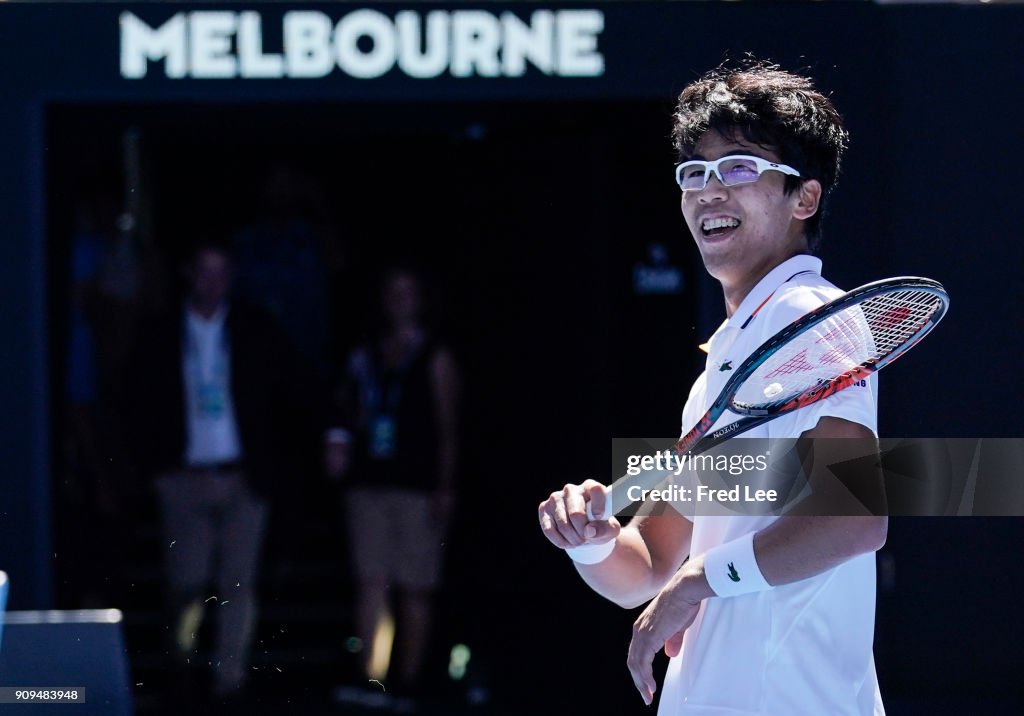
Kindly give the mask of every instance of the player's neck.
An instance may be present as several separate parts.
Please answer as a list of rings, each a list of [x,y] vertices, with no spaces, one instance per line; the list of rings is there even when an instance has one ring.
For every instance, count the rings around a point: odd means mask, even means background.
[[[775,257],[768,258],[734,277],[724,277],[719,279],[722,285],[727,317],[731,318],[751,291],[755,288],[762,279],[778,266],[793,257],[808,252],[807,246],[804,244]]]
[[[731,318],[738,309],[748,294],[767,273],[766,271],[755,279],[739,283],[727,284],[723,282],[723,290],[727,317]]]

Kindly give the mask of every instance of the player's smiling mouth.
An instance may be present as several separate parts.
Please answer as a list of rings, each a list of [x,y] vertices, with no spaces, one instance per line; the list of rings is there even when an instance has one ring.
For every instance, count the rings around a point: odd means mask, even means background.
[[[724,216],[704,218],[701,223],[701,233],[704,238],[717,238],[733,231],[741,225],[741,221],[734,217]]]

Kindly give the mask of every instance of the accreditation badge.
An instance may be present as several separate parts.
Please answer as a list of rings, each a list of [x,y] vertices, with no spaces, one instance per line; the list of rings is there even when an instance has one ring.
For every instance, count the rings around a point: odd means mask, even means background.
[[[221,382],[204,382],[198,386],[198,399],[197,403],[199,415],[204,419],[213,420],[220,419],[225,415],[227,399],[226,388]]]
[[[371,458],[380,460],[393,458],[397,448],[397,425],[393,417],[389,415],[378,415],[371,420],[369,428],[369,453]]]

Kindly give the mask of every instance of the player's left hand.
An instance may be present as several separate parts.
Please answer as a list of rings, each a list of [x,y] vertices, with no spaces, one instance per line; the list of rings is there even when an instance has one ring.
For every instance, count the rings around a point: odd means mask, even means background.
[[[657,688],[653,673],[653,661],[656,654],[663,646],[667,655],[673,657],[680,653],[684,632],[694,622],[703,599],[714,595],[703,574],[703,558],[697,558],[686,563],[648,605],[634,623],[627,659],[627,664],[636,687],[647,705],[651,704]]]

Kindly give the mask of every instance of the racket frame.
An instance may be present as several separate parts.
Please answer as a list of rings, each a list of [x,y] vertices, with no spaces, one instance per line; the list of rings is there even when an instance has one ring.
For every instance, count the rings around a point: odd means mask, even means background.
[[[747,358],[730,378],[706,413],[691,430],[678,440],[674,447],[677,453],[700,454],[729,439],[787,413],[817,402],[867,378],[902,355],[917,343],[940,322],[949,307],[949,297],[943,286],[936,281],[920,277],[905,276],[884,279],[863,285],[809,312],[770,337]],[[933,294],[941,300],[940,306],[912,336],[891,352],[880,359],[863,363],[780,404],[766,409],[747,409],[734,405],[732,401],[743,382],[767,360],[795,337],[833,316],[872,297],[900,291],[920,291]],[[745,417],[712,432],[711,428],[727,410]]]

